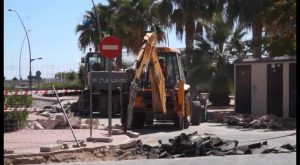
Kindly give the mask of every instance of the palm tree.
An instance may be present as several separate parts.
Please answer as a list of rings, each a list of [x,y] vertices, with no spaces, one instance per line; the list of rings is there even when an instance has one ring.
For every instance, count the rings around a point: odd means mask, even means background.
[[[86,11],[86,14],[82,17],[84,17],[83,23],[76,26],[75,31],[76,33],[80,33],[78,41],[78,45],[83,52],[85,52],[87,47],[92,46],[95,50],[96,51],[98,50],[99,38],[100,35],[98,29],[97,18],[94,11],[92,10],[90,11]],[[101,37],[104,34],[108,34],[110,30],[109,22],[111,15],[112,11],[106,6],[99,3],[96,7],[99,14],[100,20],[100,24],[102,31]]]
[[[160,19],[163,25],[170,28],[172,24],[175,24],[176,31],[177,37],[181,40],[184,32],[185,32],[185,36],[186,52],[188,55],[192,52],[194,45],[194,33],[202,33],[202,27],[201,23],[195,23],[200,18],[207,20],[211,20],[214,10],[222,10],[223,0],[216,1],[212,0],[162,0],[159,6],[160,15]],[[189,55],[187,58],[189,62]]]
[[[226,20],[222,17],[221,13],[215,13],[213,17],[211,23],[200,19],[200,21],[204,28],[205,33],[196,36],[196,48],[192,57],[192,63],[189,72],[188,76],[190,80],[192,86],[203,84],[211,84],[211,89],[212,103],[216,104],[223,105],[227,104],[229,99],[228,97],[230,86],[232,89],[232,81],[233,75],[232,64],[231,66],[228,60],[239,55],[245,55],[247,51],[247,47],[242,39],[246,32],[243,31],[243,26],[239,25],[234,28],[230,26]],[[215,76],[212,74],[215,73]]]
[[[233,26],[233,22],[238,21],[243,24],[248,28],[252,28],[252,45],[253,49],[252,51],[255,58],[261,57],[262,47],[262,33],[264,17],[266,10],[269,7],[274,3],[274,0],[227,0],[226,6],[227,4],[226,12],[231,23]]]
[[[138,53],[142,43],[144,35],[147,30],[156,31],[158,37],[158,41],[160,42],[165,40],[164,33],[160,25],[158,19],[154,16],[158,15],[157,10],[157,6],[153,5],[154,0],[125,0],[118,8],[115,14],[113,15],[112,20],[114,27],[114,34],[120,38],[123,46],[127,48],[127,51],[131,51],[134,53]]]
[[[156,30],[159,42],[165,39],[163,30],[160,27],[158,20],[153,16],[157,15],[157,6],[153,5],[153,0],[108,0],[108,4],[107,6],[100,4],[97,5],[97,9],[100,14],[100,22],[101,28],[103,33],[113,35],[119,38],[123,47],[127,49],[128,52],[138,53],[139,49],[142,44],[143,37],[145,33],[148,26],[152,26],[152,30]],[[87,46],[93,45],[97,51],[98,40],[97,27],[96,17],[94,16],[94,12],[87,11],[84,17],[86,21],[87,20],[91,20],[91,24],[83,24],[77,25],[76,30],[77,33],[80,33],[79,40],[79,46],[84,52]],[[122,66],[122,55],[117,57],[116,66],[117,69]]]

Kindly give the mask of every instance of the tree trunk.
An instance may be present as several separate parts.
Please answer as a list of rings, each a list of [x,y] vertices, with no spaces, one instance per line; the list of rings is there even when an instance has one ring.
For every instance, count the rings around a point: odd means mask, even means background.
[[[189,17],[188,17],[186,21],[185,28],[186,36],[185,40],[186,48],[187,60],[188,64],[191,64],[191,59],[194,41],[195,25],[194,20]]]
[[[252,31],[253,35],[252,37],[253,53],[253,57],[256,58],[260,58],[262,54],[262,29],[263,27],[262,20],[263,19],[259,18],[253,22],[252,25]]]

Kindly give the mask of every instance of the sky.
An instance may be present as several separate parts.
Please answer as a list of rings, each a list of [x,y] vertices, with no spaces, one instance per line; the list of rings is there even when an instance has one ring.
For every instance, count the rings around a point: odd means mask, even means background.
[[[80,64],[80,58],[86,54],[78,48],[78,36],[80,35],[75,33],[75,26],[83,22],[83,16],[87,10],[91,10],[93,5],[91,0],[4,0],[4,75],[7,80],[11,79],[15,77],[19,78],[19,62],[21,62],[21,77],[26,80],[29,73],[29,47],[26,38],[22,48],[22,43],[25,37],[25,32],[21,22],[16,13],[12,11],[8,11],[8,9],[13,9],[17,11],[21,18],[25,26],[26,30],[30,30],[28,33],[28,37],[30,42],[31,54],[31,59],[41,57],[41,60],[34,60],[32,63],[32,75],[35,75],[36,71],[41,71],[41,78],[53,78],[55,73],[63,71],[73,71],[77,72]],[[171,30],[168,35],[169,37],[169,47],[181,48],[185,47],[184,40],[185,42],[184,34],[181,42],[177,39],[174,30]],[[94,0],[95,4],[101,3],[103,4],[107,4],[107,0]]]

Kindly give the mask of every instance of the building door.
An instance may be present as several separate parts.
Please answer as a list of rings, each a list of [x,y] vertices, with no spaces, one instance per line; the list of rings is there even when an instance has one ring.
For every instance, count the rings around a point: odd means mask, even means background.
[[[294,118],[296,118],[296,63],[290,63],[289,66],[289,117]]]
[[[236,113],[243,113],[250,114],[251,112],[251,65],[237,65],[236,68],[236,104]]]
[[[281,117],[283,116],[283,65],[280,63],[275,63],[273,64],[267,64],[267,113],[270,114],[272,114]]]

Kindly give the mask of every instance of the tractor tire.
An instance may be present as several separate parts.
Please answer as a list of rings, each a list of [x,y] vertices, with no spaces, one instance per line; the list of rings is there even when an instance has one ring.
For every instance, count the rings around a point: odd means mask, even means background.
[[[185,97],[184,107],[185,111],[185,113],[186,115],[188,111],[190,111],[190,115],[184,117],[184,129],[185,129],[189,128],[191,121],[192,106],[192,102],[191,98],[190,93],[187,93]]]
[[[184,128],[184,118],[183,120],[184,117],[175,116],[174,121],[174,123],[177,129],[178,128],[179,130],[183,130]]]
[[[202,118],[201,108],[201,104],[200,101],[192,101],[192,112],[191,121],[192,125],[200,125]]]
[[[176,116],[174,122],[176,127],[181,130],[189,128],[192,116],[190,115],[188,116],[180,117]],[[188,93],[187,95],[186,93],[184,105],[185,115],[187,112],[189,107],[190,111],[192,111],[192,103],[190,95],[190,93]]]

